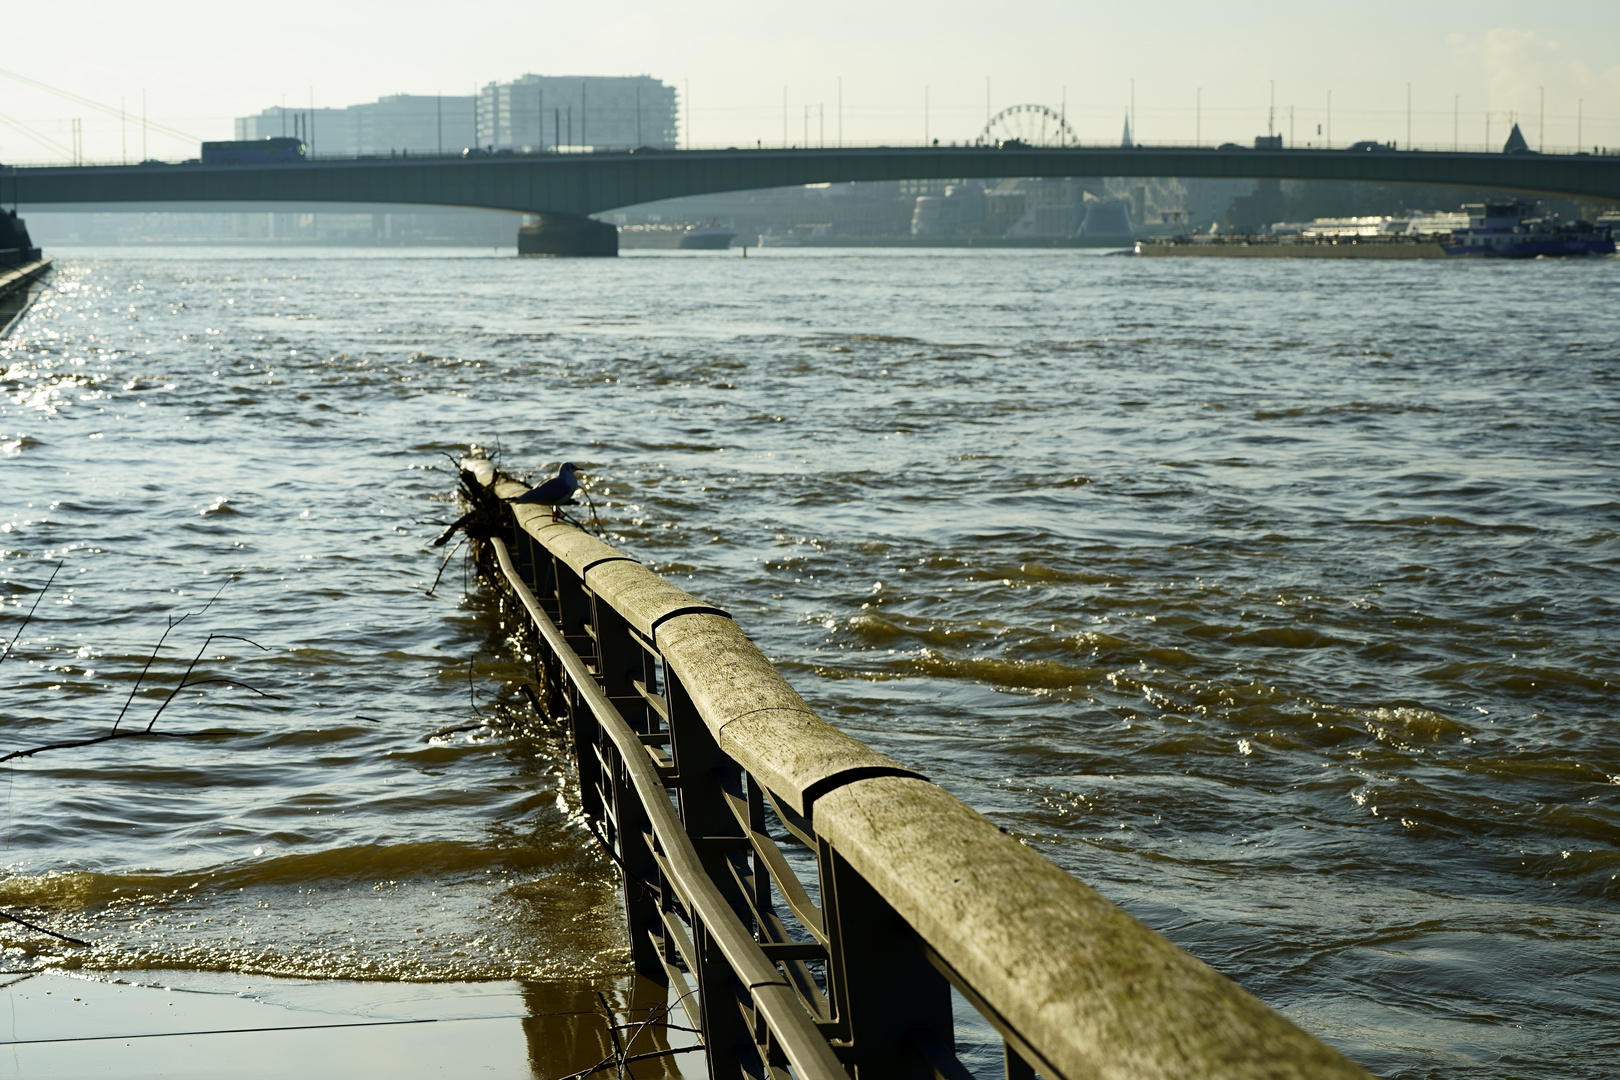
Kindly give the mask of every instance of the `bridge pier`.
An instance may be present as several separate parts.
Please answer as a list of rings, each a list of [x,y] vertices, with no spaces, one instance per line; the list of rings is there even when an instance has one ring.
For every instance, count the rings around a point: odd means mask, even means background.
[[[616,256],[618,252],[618,231],[616,227],[579,214],[541,212],[536,224],[520,226],[517,247],[519,256],[574,257]]]

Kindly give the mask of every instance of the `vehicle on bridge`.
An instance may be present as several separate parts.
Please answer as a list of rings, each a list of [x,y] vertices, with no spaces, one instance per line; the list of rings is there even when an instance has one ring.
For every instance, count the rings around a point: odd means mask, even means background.
[[[257,140],[202,142],[201,147],[201,163],[205,165],[214,164],[239,164],[258,165],[280,163],[303,163],[306,159],[306,147],[301,139],[289,137],[269,137]]]

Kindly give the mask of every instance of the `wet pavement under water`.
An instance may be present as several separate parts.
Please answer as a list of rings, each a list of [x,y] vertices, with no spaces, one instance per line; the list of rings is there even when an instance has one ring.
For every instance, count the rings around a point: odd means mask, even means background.
[[[605,986],[551,982],[400,983],[293,979],[205,972],[150,970],[90,975],[42,972],[11,976],[0,988],[1,1076],[38,1078],[316,1077],[346,1078],[361,1075],[516,1078],[590,1075],[620,1054],[635,1057],[632,1073],[647,1080],[702,1077],[701,1052],[689,1018],[656,986],[626,978]],[[593,1075],[616,1076],[612,1067]]]
[[[1617,726],[1620,388],[1619,262],[1312,264],[1116,259],[1080,252],[815,251],[644,254],[601,263],[380,253],[71,252],[46,295],[0,348],[0,639],[11,641],[57,563],[62,569],[0,672],[3,751],[92,737],[120,723],[163,733],[9,760],[2,909],[91,943],[86,949],[0,924],[20,1062],[64,1051],[22,1041],[74,1029],[55,987],[83,987],[84,1031],[130,1036],[160,983],[199,1007],[436,1021],[350,1037],[425,1077],[459,1045],[545,1077],[585,1066],[539,1059],[521,1016],[587,1016],[596,990],[627,1004],[626,951],[612,868],[582,826],[558,735],[531,722],[515,686],[525,666],[497,612],[455,557],[432,595],[439,524],[455,516],[453,455],[483,444],[519,473],[578,463],[611,542],[733,613],[822,716],[919,770],[1374,1072],[1391,1077],[1602,1077],[1620,1052],[1620,730]],[[995,1047],[970,1028],[962,1052],[988,1077]],[[193,678],[212,678],[163,703],[201,649]],[[444,1037],[453,1017],[501,1034]]]

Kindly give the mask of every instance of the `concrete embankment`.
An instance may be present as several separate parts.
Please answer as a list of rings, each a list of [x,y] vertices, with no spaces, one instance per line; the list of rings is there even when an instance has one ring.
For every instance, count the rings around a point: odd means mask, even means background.
[[[49,272],[53,264],[50,259],[40,259],[14,266],[0,266],[0,336],[4,336],[27,308],[38,285]]]

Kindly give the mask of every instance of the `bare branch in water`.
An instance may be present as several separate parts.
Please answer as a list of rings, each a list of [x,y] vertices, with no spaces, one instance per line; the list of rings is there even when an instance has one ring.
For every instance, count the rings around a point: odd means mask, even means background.
[[[5,911],[0,911],[0,917],[51,937],[80,946],[88,947],[88,943],[79,939],[44,928]]]
[[[190,681],[191,674],[211,643],[216,640],[240,640],[264,651],[270,650],[250,639],[236,635],[214,634],[210,633],[187,668],[180,681],[164,700],[151,718],[145,730],[151,732],[157,719],[179,693],[190,685],[197,685],[204,681],[229,682],[230,680],[218,679]],[[246,687],[263,696],[275,697],[251,687]]]
[[[474,668],[476,660],[475,656],[469,657],[468,670],[469,696],[474,715],[483,721],[484,717],[478,705],[476,698],[476,689],[474,681]]]
[[[121,739],[150,736],[169,737],[192,737],[155,731],[156,720],[184,689],[206,685],[226,685],[245,690],[264,698],[277,699],[278,695],[261,690],[246,682],[222,676],[192,677],[197,666],[213,642],[220,640],[240,641],[266,652],[271,650],[252,639],[241,635],[210,633],[184,672],[180,681],[167,695],[142,729],[121,729],[120,725],[141,683],[149,672],[158,652],[174,629],[190,617],[205,612],[223,590],[224,584],[202,608],[176,618],[170,617],[164,631],[108,733],[83,739],[66,740],[0,754],[0,763],[51,751],[84,747]]]
[[[188,612],[178,618],[169,617],[165,631],[154,648],[130,692],[112,728],[116,731],[157,656],[173,629],[194,615],[201,615],[215,602],[225,587],[235,580],[238,575],[231,573],[202,608],[194,612]]]
[[[174,733],[126,729],[80,740],[73,740],[42,745],[23,750],[13,751],[0,756],[0,763],[20,758],[30,757],[47,751],[77,748],[121,739],[153,737],[170,738],[181,738],[192,737],[195,733]]]
[[[564,1078],[564,1080],[580,1080],[611,1068],[627,1066],[632,1063],[677,1055],[685,1053],[704,1051],[706,1047],[701,1044],[650,1052],[628,1056],[616,1061],[610,1057],[592,1067]]]
[[[439,583],[445,568],[453,555],[460,549],[466,538],[459,542],[447,552],[436,575],[434,583],[427,591],[426,595],[431,596]]]
[[[113,730],[117,731],[120,724],[156,657],[173,628],[190,617],[189,613],[177,619],[170,617],[165,631],[154,648],[130,692],[113,725]]]
[[[206,612],[236,575],[229,575],[203,607],[180,616],[168,618],[166,628],[143,666],[110,731],[105,734],[82,739],[60,741],[0,754],[0,763],[33,756],[50,751],[79,748],[128,738],[181,738],[194,737],[203,733],[172,733],[154,731],[156,720],[181,691],[187,688],[211,684],[223,684],[246,690],[261,697],[274,698],[278,697],[239,680],[218,676],[192,679],[192,675],[211,644],[217,640],[233,640],[243,642],[263,651],[271,651],[250,638],[238,635],[210,633],[184,672],[180,681],[169,693],[153,714],[143,730],[119,729],[122,721],[163,646],[174,629],[191,617]],[[0,909],[0,918],[74,945],[88,947],[88,942],[51,930]],[[62,567],[59,561],[45,587],[41,590],[22,625],[0,654],[0,662],[8,656]]]
[[[11,655],[14,645],[20,638],[33,616],[44,596],[48,591],[64,563],[58,560],[46,584],[36,596],[35,600],[22,624],[7,642],[4,652],[0,652],[0,663]]]
[[[597,996],[609,1018],[608,1030],[614,1046],[613,1053],[592,1066],[563,1078],[563,1080],[581,1080],[609,1069],[615,1069],[620,1077],[632,1076],[627,1067],[632,1063],[705,1050],[703,1044],[632,1054],[628,1052],[642,1032],[652,1025],[669,1030],[690,1031],[694,1029],[667,1023],[663,1018],[668,1016],[676,1005],[681,1005],[697,991],[693,990],[651,1012],[647,1018],[638,1025],[617,1023],[617,1016],[599,991]],[[631,1028],[635,1030],[621,1045],[618,1030]]]

